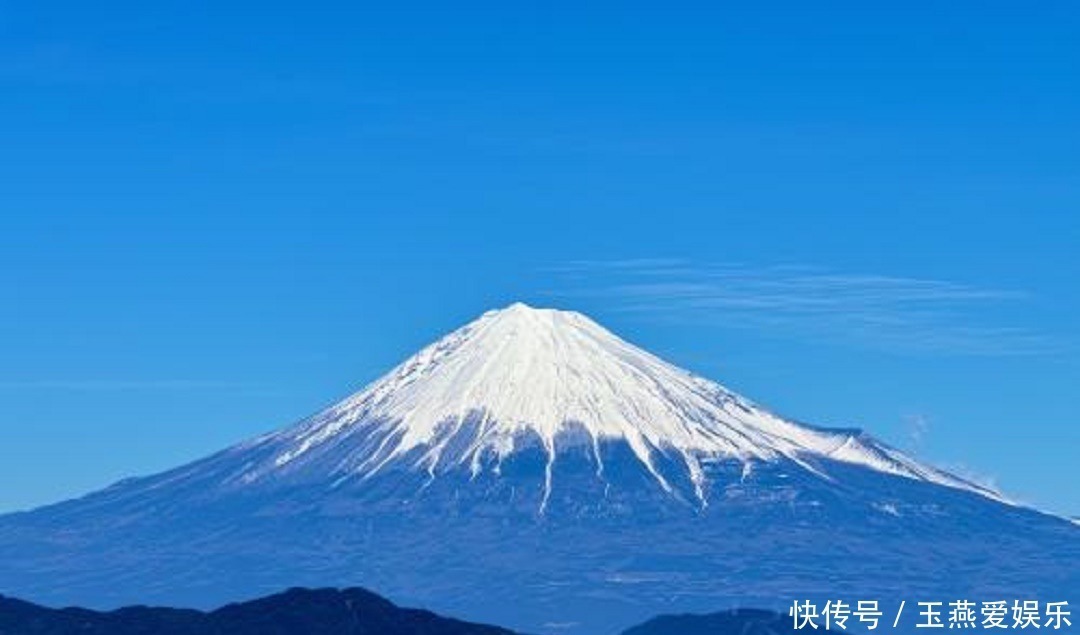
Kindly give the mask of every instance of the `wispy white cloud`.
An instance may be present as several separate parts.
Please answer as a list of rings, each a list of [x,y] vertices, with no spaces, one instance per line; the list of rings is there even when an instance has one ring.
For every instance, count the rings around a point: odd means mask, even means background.
[[[553,295],[602,298],[612,309],[648,315],[655,319],[701,322],[724,326],[790,332],[852,342],[881,349],[976,355],[1007,355],[1045,353],[1054,349],[1051,339],[1024,326],[997,323],[987,317],[1003,304],[1023,302],[1028,296],[1018,291],[983,288],[944,280],[837,272],[806,266],[755,267],[734,263],[704,265],[676,259],[636,259],[607,261],[575,261],[549,270],[560,279],[560,290]]]
[[[924,440],[929,430],[930,424],[930,420],[928,416],[919,413],[915,413],[904,416],[904,422],[907,428],[909,442],[911,451],[916,454],[920,453],[922,449]]]

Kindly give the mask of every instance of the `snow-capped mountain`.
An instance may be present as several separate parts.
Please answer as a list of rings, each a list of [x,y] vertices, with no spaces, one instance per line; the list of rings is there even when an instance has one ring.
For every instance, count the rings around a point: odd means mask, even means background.
[[[1075,598],[1080,586],[1080,527],[1006,502],[996,493],[902,454],[857,430],[824,429],[795,423],[623,341],[581,314],[515,305],[485,315],[427,347],[366,388],[304,421],[162,474],[124,481],[88,497],[0,519],[0,592],[32,600],[107,606],[147,601],[206,606],[295,586],[364,585],[399,601],[530,632],[609,632],[659,613],[717,610],[738,603],[780,607],[795,597],[831,595],[845,600]]]
[[[666,456],[693,486],[692,497],[701,505],[708,505],[705,463],[734,458],[750,471],[755,463],[787,459],[820,478],[829,479],[814,460],[824,458],[997,497],[996,493],[918,462],[856,431],[816,429],[784,420],[714,383],[674,366],[622,340],[581,313],[533,308],[519,302],[503,310],[491,311],[419,352],[370,386],[299,425],[262,439],[246,449],[270,455],[247,465],[240,478],[246,485],[265,479],[366,479],[390,465],[424,471],[430,476],[466,467],[473,477],[485,469],[498,474],[505,459],[531,444],[539,444],[546,457],[541,514],[554,485],[551,472],[560,450],[579,445],[591,452],[598,480],[605,481],[602,445],[622,443],[665,492],[680,495],[656,462]]]

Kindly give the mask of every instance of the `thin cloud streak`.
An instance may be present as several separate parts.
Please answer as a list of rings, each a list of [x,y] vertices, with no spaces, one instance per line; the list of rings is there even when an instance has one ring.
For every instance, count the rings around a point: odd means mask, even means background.
[[[687,261],[668,259],[637,259],[610,261],[578,261],[548,269],[564,283],[555,296],[602,299],[611,310],[640,314],[658,320],[703,324],[820,337],[888,351],[972,355],[1025,355],[1051,353],[1057,348],[1051,339],[1026,327],[988,323],[986,315],[1005,304],[1025,301],[1027,294],[1017,291],[981,288],[949,281],[868,274],[848,274],[801,266],[752,267],[740,264],[696,265]]]

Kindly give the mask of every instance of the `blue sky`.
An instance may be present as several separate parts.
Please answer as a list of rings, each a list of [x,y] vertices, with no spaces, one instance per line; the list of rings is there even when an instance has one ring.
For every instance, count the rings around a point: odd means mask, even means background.
[[[664,9],[551,3],[546,6],[328,3],[206,4],[7,3],[0,14],[0,479],[0,510],[24,508],[89,491],[121,477],[160,470],[295,420],[364,384],[422,345],[488,309],[517,300],[584,311],[629,339],[796,419],[827,425],[857,425],[943,466],[996,483],[1009,495],[1060,512],[1080,515],[1077,397],[1079,383],[1080,91],[1076,82],[1080,12],[1072,3],[826,3],[666,4]]]

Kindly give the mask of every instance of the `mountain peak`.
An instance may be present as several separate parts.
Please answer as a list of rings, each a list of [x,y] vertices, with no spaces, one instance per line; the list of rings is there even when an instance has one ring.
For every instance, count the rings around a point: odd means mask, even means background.
[[[598,328],[602,328],[585,315],[576,311],[544,307],[537,307],[518,301],[499,309],[490,310],[481,315],[476,322],[487,321],[493,321],[516,324],[516,329],[529,330],[550,330],[567,328],[585,322],[591,323]]]
[[[534,307],[522,301],[516,301],[501,309],[490,310],[489,313],[500,314],[515,314],[519,315],[523,314],[534,313],[559,312],[557,309],[548,308]]]
[[[673,365],[623,340],[580,312],[534,308],[519,302],[500,310],[490,311],[418,352],[368,387],[295,427],[276,434],[272,471],[306,468],[334,470],[338,478],[369,477],[392,463],[435,474],[464,467],[475,475],[489,465],[497,472],[505,459],[525,447],[539,445],[548,458],[548,475],[561,447],[582,446],[593,455],[598,473],[603,471],[601,446],[612,443],[627,445],[638,462],[666,490],[672,490],[658,463],[661,459],[679,462],[703,505],[706,501],[703,463],[719,459],[741,461],[748,470],[753,461],[789,460],[823,477],[814,465],[815,457],[853,463],[908,477],[970,488],[966,482],[921,464],[859,433],[808,427],[780,418],[719,385]],[[249,478],[258,478],[266,467],[254,470]]]
[[[543,307],[535,307],[521,301],[517,301],[500,309],[492,309],[482,314],[476,321],[489,321],[512,322],[531,328],[555,328],[579,320],[589,320],[582,314],[574,311]]]

